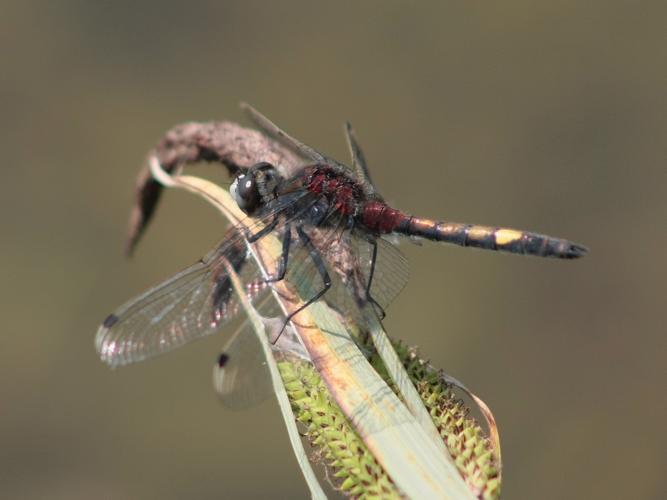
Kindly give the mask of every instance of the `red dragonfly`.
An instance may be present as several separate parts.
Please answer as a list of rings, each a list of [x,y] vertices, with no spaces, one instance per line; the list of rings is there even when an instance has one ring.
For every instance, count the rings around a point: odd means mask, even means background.
[[[96,336],[96,347],[102,359],[113,367],[135,362],[166,352],[187,342],[216,332],[239,312],[225,263],[229,262],[246,284],[248,297],[260,304],[274,282],[296,276],[310,293],[303,298],[305,307],[318,300],[325,300],[340,311],[371,304],[382,318],[385,308],[402,288],[408,277],[406,261],[389,237],[404,236],[509,253],[566,259],[579,258],[587,252],[587,248],[564,239],[512,229],[439,221],[416,217],[389,206],[379,194],[371,181],[363,155],[348,124],[347,135],[353,159],[353,168],[347,167],[292,138],[252,109],[256,123],[269,135],[283,142],[309,160],[309,164],[291,175],[283,175],[279,166],[261,162],[237,175],[229,190],[240,208],[256,222],[255,229],[231,228],[221,243],[197,263],[125,304],[105,319]],[[248,254],[247,243],[255,242],[271,232],[282,241],[282,251],[274,267],[278,271],[272,276],[263,276]],[[291,321],[297,311],[284,318],[284,326]],[[220,357],[220,366],[226,364],[228,355]]]

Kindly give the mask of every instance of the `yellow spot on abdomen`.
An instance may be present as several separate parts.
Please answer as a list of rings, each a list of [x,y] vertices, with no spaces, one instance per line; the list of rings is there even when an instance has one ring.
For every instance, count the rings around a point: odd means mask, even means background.
[[[502,246],[517,240],[521,238],[523,234],[521,231],[514,230],[510,229],[498,229],[495,233],[495,239],[497,245]]]
[[[476,225],[469,228],[468,233],[468,238],[472,240],[480,241],[492,235],[494,231],[493,228],[485,226],[480,226]]]

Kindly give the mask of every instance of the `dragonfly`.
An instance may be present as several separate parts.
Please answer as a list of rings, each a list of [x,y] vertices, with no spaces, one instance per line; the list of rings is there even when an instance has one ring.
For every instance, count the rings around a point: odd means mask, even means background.
[[[418,217],[390,206],[379,193],[371,179],[365,158],[350,125],[346,124],[346,136],[352,159],[351,168],[330,158],[290,136],[250,107],[251,117],[263,132],[300,154],[308,163],[288,174],[278,165],[260,162],[237,174],[230,186],[231,196],[250,220],[228,229],[222,241],[204,257],[191,266],[126,303],[104,320],[96,335],[96,348],[102,360],[113,367],[136,362],[162,354],[191,341],[218,332],[242,311],[231,283],[230,268],[241,277],[247,297],[256,305],[267,304],[273,283],[293,277],[300,279],[303,305],[282,319],[281,333],[300,311],[321,299],[341,313],[370,307],[382,320],[386,308],[404,286],[408,278],[407,261],[396,245],[396,239],[426,240],[501,252],[559,259],[576,259],[586,254],[587,248],[568,240],[516,229],[451,222]],[[270,234],[280,241],[281,251],[273,264],[274,273],[268,276],[253,259],[248,247]],[[248,351],[246,335],[237,334],[218,360],[218,365],[232,373],[237,369],[228,362]]]

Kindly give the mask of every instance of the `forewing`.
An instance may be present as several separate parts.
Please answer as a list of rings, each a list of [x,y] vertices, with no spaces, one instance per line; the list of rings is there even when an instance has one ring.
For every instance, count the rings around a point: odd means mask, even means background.
[[[303,158],[319,164],[326,164],[340,172],[348,172],[351,170],[347,166],[303,143],[290,135],[275,124],[265,116],[247,103],[241,103],[241,107],[254,124],[270,137],[302,156]]]
[[[240,309],[229,280],[224,262],[228,260],[246,283],[248,296],[254,299],[261,296],[266,288],[257,267],[252,260],[247,258],[245,243],[240,234],[235,233],[200,261],[127,303],[106,318],[96,335],[96,347],[101,359],[113,367],[140,361],[167,352],[188,342],[216,332],[223,325],[236,316]]]
[[[307,210],[314,200],[307,190],[299,190],[279,197],[255,221],[229,229],[223,242],[200,261],[127,303],[106,318],[96,334],[96,346],[101,359],[113,367],[140,361],[169,351],[186,343],[214,333],[240,311],[240,306],[235,296],[227,271],[226,262],[230,263],[247,288],[246,292],[252,301],[263,295],[267,288],[265,280],[253,259],[248,256],[245,235],[254,234],[277,217],[280,221],[275,230],[280,233],[285,222],[294,218],[295,206],[297,214]]]

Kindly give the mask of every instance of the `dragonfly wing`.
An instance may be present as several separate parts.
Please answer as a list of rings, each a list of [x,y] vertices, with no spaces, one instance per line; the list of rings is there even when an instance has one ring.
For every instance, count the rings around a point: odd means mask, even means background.
[[[356,173],[357,179],[365,188],[367,194],[377,195],[375,186],[370,177],[369,171],[364,154],[358,142],[353,128],[350,122],[345,122],[344,130],[348,146],[352,160],[353,169]]]
[[[336,275],[342,283],[325,296],[326,300],[342,311],[346,309],[350,300],[356,300],[357,304],[365,302],[369,290],[371,299],[383,309],[391,303],[404,287],[409,277],[408,261],[396,245],[389,240],[364,233],[348,226],[346,218],[334,215],[327,219],[327,227],[319,227],[311,230],[312,241],[316,244],[322,258],[326,262],[331,275]],[[310,288],[314,290],[322,283],[311,260],[304,259],[303,262],[310,265],[310,270],[301,272],[304,280],[314,285]]]
[[[312,161],[319,164],[326,164],[332,167],[336,167],[340,171],[349,171],[349,168],[336,160],[323,154],[293,137],[279,127],[257,110],[247,103],[241,103],[241,108],[258,128],[271,137],[300,155],[305,159]]]
[[[224,347],[214,368],[213,375],[214,387],[224,406],[233,410],[243,410],[254,406],[266,400],[272,393],[272,385],[265,358],[258,339],[253,331],[249,321],[245,321],[241,328],[236,332]]]
[[[266,287],[257,267],[247,255],[244,239],[236,232],[203,259],[124,305],[106,318],[96,334],[96,347],[101,359],[113,367],[140,361],[167,352],[188,342],[216,332],[223,325],[236,316],[240,308],[231,286],[225,262],[229,262],[240,275],[246,284],[248,296],[255,299],[263,293]]]
[[[377,249],[372,277],[370,292],[371,297],[384,309],[392,302],[405,286],[409,278],[409,267],[407,259],[396,245],[383,237],[379,237],[375,241],[377,245]],[[373,259],[373,244],[357,236],[355,242],[366,284],[370,278]]]
[[[246,103],[241,103],[241,108],[255,125],[268,135],[294,151],[300,154],[305,158],[309,159],[318,163],[324,163],[324,156],[320,153],[309,146],[302,143],[288,134],[252,106]]]
[[[234,410],[242,410],[255,406],[268,398],[274,391],[264,352],[249,320],[246,320],[224,346],[213,371],[214,387],[225,407]],[[278,304],[270,295],[264,299],[253,304],[263,319],[268,338],[272,341],[271,348],[285,356],[306,360],[310,359],[294,330],[290,326],[285,327],[282,311]]]
[[[106,318],[96,334],[96,346],[102,360],[114,367],[140,361],[167,352],[188,342],[216,332],[223,325],[236,316],[240,309],[227,272],[227,262],[231,265],[244,283],[249,298],[255,299],[267,289],[266,282],[254,260],[249,258],[245,235],[254,234],[277,217],[282,217],[283,221],[275,228],[279,233],[287,220],[294,218],[294,206],[298,206],[300,210],[307,210],[313,202],[312,197],[306,189],[286,195],[277,200],[261,216],[245,225],[230,228],[222,243],[197,263],[127,303]]]

